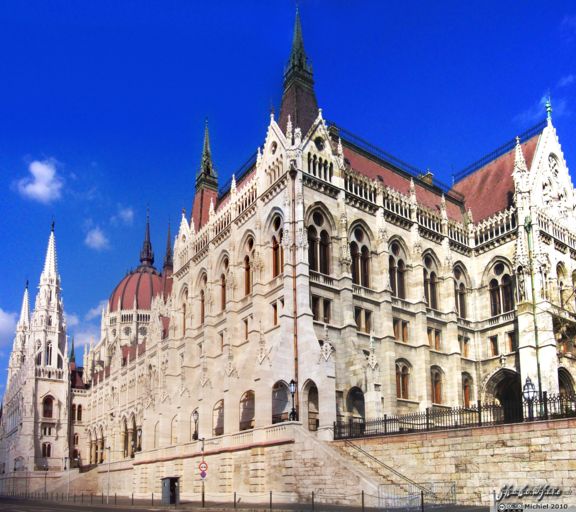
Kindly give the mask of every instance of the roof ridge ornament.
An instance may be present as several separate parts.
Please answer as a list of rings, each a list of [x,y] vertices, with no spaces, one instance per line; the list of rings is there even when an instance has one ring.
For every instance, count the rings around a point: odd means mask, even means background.
[[[548,97],[545,104],[546,112],[547,116],[547,120],[548,124],[551,124],[552,120],[552,111],[553,111],[552,107],[550,94],[548,94]]]

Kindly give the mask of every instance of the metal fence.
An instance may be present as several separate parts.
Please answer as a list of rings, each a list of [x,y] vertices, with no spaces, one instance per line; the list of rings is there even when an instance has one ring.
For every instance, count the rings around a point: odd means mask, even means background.
[[[576,417],[576,394],[569,395],[565,394],[549,395],[543,391],[542,397],[531,400],[521,400],[502,403],[482,403],[478,401],[475,405],[467,407],[428,407],[425,411],[402,415],[392,416],[385,415],[381,418],[374,419],[354,418],[336,421],[334,425],[334,440],[395,434],[406,434],[415,432],[464,428],[478,426],[484,426],[531,421]]]

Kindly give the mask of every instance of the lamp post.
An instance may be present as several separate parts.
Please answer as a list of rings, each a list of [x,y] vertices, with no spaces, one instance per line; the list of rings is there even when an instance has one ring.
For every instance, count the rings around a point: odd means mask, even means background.
[[[296,383],[294,379],[292,379],[289,384],[289,389],[291,394],[292,404],[292,408],[289,417],[290,421],[296,421],[298,420],[298,416],[295,407],[295,400],[294,400],[296,389]]]
[[[46,460],[43,467],[45,473],[44,484],[44,497],[46,500],[47,494],[47,475],[49,467],[48,465],[48,461]]]
[[[108,459],[107,476],[107,504],[109,504],[110,488],[110,461],[111,447],[107,445],[106,449],[108,453],[107,454]]]
[[[202,508],[206,507],[205,506],[205,480],[206,479],[202,478]],[[201,454],[202,462],[204,462],[204,455],[205,437],[201,438]],[[197,422],[197,417],[198,415],[196,410],[196,420]]]
[[[530,378],[531,377],[527,377],[525,383],[523,387],[523,395],[524,399],[528,402],[529,421],[533,421],[534,418],[533,413],[533,402],[536,396],[536,389]]]
[[[67,471],[67,500],[69,500],[70,482],[70,473],[71,463],[69,464],[66,463],[70,460],[69,459],[68,457],[64,457],[64,471]]]
[[[537,313],[536,297],[535,292],[536,292],[534,272],[533,255],[532,221],[530,216],[526,216],[524,223],[524,226],[527,234],[528,242],[528,251],[531,283],[532,303],[532,308],[534,331],[535,348],[537,368],[538,392],[540,400],[540,404],[542,404],[542,384],[539,354],[539,340],[538,336]]]
[[[193,440],[198,440],[198,427],[199,413],[197,409],[196,408],[193,412],[193,418],[195,426],[195,430],[193,434]]]

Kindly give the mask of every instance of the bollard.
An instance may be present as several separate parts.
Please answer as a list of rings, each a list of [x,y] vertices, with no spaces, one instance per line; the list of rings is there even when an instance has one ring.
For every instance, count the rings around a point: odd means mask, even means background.
[[[270,491],[270,505],[269,510],[272,511],[272,491]]]
[[[83,491],[81,494],[81,502],[83,505]]]
[[[93,499],[93,495],[91,492],[90,497],[90,502],[92,505]]]
[[[237,505],[236,496],[236,491],[234,491],[234,508],[235,510]]]
[[[312,491],[311,499],[312,511],[314,512],[315,508],[315,498],[314,491]]]
[[[425,491],[421,490],[421,512],[424,512],[425,508],[424,503],[424,492]]]
[[[131,505],[134,505],[134,495],[132,492],[131,497]]]
[[[361,506],[362,512],[364,512],[365,508],[364,489],[363,491],[362,489],[361,498]]]
[[[103,491],[101,494],[101,504],[103,504]]]
[[[114,503],[116,506],[117,502],[117,495],[115,492],[114,499]]]
[[[151,501],[152,507],[154,504],[154,493],[152,493],[151,497],[152,495]]]

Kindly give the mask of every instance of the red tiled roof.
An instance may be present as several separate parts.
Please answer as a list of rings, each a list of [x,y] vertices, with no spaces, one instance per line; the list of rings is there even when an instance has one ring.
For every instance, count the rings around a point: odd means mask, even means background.
[[[372,179],[382,178],[383,184],[405,195],[409,195],[410,191],[410,177],[399,172],[387,166],[382,162],[372,158],[344,144],[344,156],[350,163],[352,169]],[[434,210],[439,212],[441,200],[442,192],[433,190],[421,184],[419,180],[415,179],[415,190],[417,199],[419,203],[429,209]],[[448,217],[453,220],[462,221],[462,212],[460,206],[454,202],[447,195],[446,200],[446,207]]]
[[[466,209],[471,208],[474,222],[480,221],[511,206],[514,189],[512,174],[514,169],[515,149],[513,149],[485,165],[471,174],[465,177],[454,185],[453,190],[465,196]],[[540,132],[521,144],[528,169],[530,169],[540,135]]]

